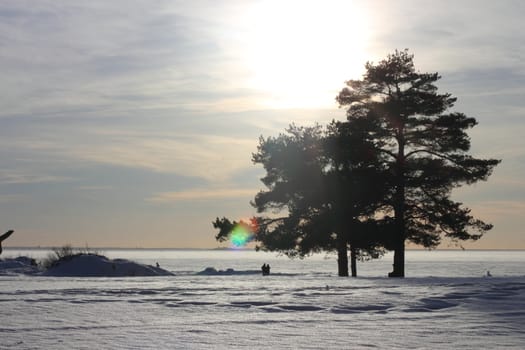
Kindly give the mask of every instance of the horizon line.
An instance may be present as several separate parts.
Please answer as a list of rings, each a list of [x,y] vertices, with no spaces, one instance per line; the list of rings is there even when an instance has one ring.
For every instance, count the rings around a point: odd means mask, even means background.
[[[101,250],[221,250],[244,251],[255,251],[255,248],[222,247],[207,248],[199,247],[108,247],[74,246],[70,246],[74,249]],[[419,248],[406,248],[407,251],[426,251],[430,252],[435,251],[508,251],[525,251],[525,248],[463,248],[465,249],[459,248],[437,248],[433,249]],[[4,250],[29,249],[39,249],[39,250],[59,248],[63,246],[13,246],[9,247],[3,247]],[[280,253],[277,250],[272,252]],[[393,251],[387,251],[388,253]],[[330,253],[329,251],[324,253]],[[272,251],[267,251],[271,253]]]

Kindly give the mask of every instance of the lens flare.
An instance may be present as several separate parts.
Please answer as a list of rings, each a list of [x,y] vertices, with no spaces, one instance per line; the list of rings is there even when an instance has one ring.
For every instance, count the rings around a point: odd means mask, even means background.
[[[248,223],[242,220],[236,224],[230,234],[230,242],[235,248],[239,248],[243,247],[248,243],[253,240],[255,233],[257,230],[257,222],[255,218],[251,218]]]
[[[233,230],[230,235],[230,240],[234,247],[242,247],[247,244],[251,236],[251,233],[247,231],[243,226],[237,225]]]

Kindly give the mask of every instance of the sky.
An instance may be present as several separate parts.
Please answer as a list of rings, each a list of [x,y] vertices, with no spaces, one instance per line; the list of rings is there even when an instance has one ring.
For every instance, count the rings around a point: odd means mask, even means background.
[[[290,124],[309,125],[344,119],[344,109],[339,108],[334,98],[348,79],[361,79],[366,61],[377,62],[395,50],[408,48],[419,72],[440,72],[439,92],[448,92],[459,99],[453,110],[476,118],[480,124],[470,131],[473,156],[503,159],[488,181],[453,191],[454,198],[472,209],[474,215],[495,225],[479,242],[462,244],[471,249],[525,249],[523,218],[525,211],[525,44],[524,2],[520,0],[485,1],[371,0],[354,1],[230,0],[111,0],[72,1],[62,0],[0,0],[0,230],[16,230],[3,246],[63,246],[167,248],[217,248],[212,222],[216,217],[247,218],[256,214],[249,201],[264,187],[260,180],[265,171],[250,161],[260,136],[276,136]],[[454,248],[447,241],[441,247]]]

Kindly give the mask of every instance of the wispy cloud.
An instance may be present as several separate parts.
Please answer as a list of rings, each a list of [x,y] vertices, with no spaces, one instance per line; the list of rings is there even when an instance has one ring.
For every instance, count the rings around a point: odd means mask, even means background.
[[[112,186],[78,186],[77,189],[83,191],[87,191],[91,192],[91,191],[95,192],[102,191],[106,191],[114,189],[114,187]]]
[[[220,107],[223,101],[232,108],[239,108],[230,102],[244,99],[250,92],[231,85],[232,67],[220,46],[220,39],[216,33],[222,31],[221,16],[204,17],[200,12],[209,6],[172,1],[157,1],[154,6],[146,2],[135,2],[131,7],[127,1],[78,3],[47,1],[29,4],[21,1],[7,1],[2,4],[0,27],[2,46],[10,48],[0,52],[0,63],[3,69],[3,83],[0,89],[0,101],[3,107],[0,116],[31,114],[54,114],[69,110],[81,110],[112,111],[180,106],[203,110],[212,106]],[[215,12],[225,5],[213,4]]]
[[[136,136],[123,136],[106,139],[104,143],[96,145],[91,144],[79,145],[73,149],[62,150],[68,156],[79,161],[103,163],[131,167],[142,168],[157,172],[171,173],[204,178],[213,181],[224,181],[237,172],[250,166],[250,157],[246,150],[255,149],[256,140],[250,139],[235,139],[224,137],[204,135],[172,135],[172,137],[150,137],[146,135]]]
[[[254,189],[245,189],[226,188],[222,189],[197,189],[185,191],[158,193],[146,200],[148,201],[158,203],[165,203],[185,201],[204,200],[215,200],[239,198],[253,197],[258,191]]]
[[[275,135],[280,132],[292,122],[302,125],[311,124],[316,120],[329,120],[336,117],[337,110],[305,110],[299,109],[282,111],[255,111],[243,113],[215,113],[206,115],[189,112],[175,112],[172,118],[166,111],[159,116],[149,118],[131,114],[124,121],[117,116],[88,120],[69,120],[61,118],[53,118],[42,121],[37,118],[7,123],[4,129],[8,135],[0,139],[0,152],[6,152],[6,157],[17,159],[28,158],[23,162],[28,167],[36,169],[48,168],[46,172],[52,171],[51,163],[58,170],[68,166],[77,167],[92,164],[103,164],[143,169],[154,172],[169,173],[202,178],[214,183],[224,182],[239,173],[254,167],[251,161],[251,154],[257,150],[258,138],[261,134],[265,136]]]
[[[0,168],[0,184],[24,184],[45,183],[62,182],[67,181],[71,181],[72,179],[68,177],[62,176],[47,175],[43,175],[24,173],[12,173],[8,171],[2,171]]]

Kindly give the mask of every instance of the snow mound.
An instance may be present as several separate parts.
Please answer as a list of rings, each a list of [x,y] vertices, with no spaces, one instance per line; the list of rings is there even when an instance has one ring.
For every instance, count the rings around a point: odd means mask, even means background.
[[[20,256],[22,257],[4,259],[0,259],[0,275],[25,274],[34,274],[40,271],[39,270],[36,262],[33,258],[26,257]]]
[[[197,275],[244,275],[261,274],[261,270],[241,270],[237,271],[231,268],[229,268],[225,270],[217,270],[216,268],[212,267],[208,267],[203,270],[199,272],[197,272]]]
[[[123,259],[109,259],[103,256],[94,254],[79,254],[60,261],[54,266],[42,273],[43,276],[60,276],[83,277],[117,277],[140,276],[162,276],[173,275],[172,273],[161,268],[137,263]]]

